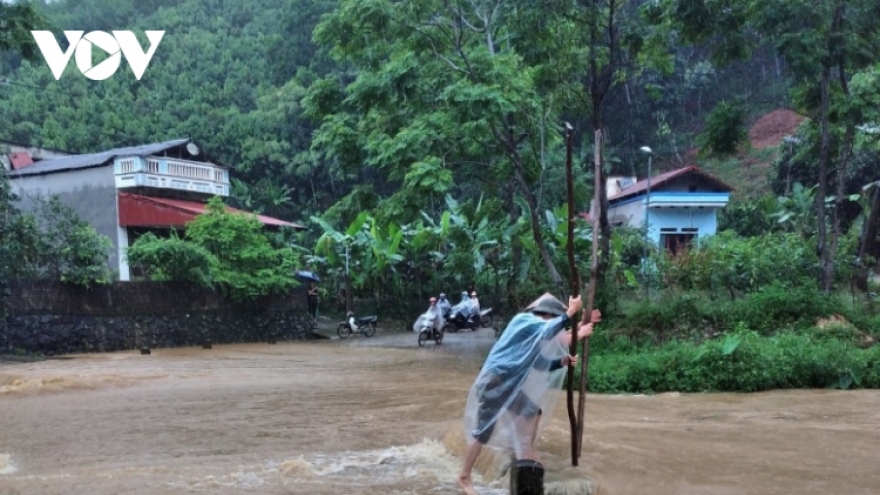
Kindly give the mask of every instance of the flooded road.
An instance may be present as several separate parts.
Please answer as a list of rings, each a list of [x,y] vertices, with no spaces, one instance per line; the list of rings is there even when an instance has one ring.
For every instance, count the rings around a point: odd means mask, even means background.
[[[454,481],[464,449],[462,415],[467,392],[493,340],[490,329],[476,333],[448,334],[443,345],[418,348],[414,332],[305,343],[222,345],[212,348],[156,349],[147,357],[133,351],[0,366],[0,495],[87,494],[91,495],[208,493],[215,494],[458,494]],[[537,445],[554,491],[561,494],[563,486],[584,487],[572,480],[591,479],[594,493],[619,495],[876,494],[880,489],[880,391],[841,392],[820,390],[737,395],[588,396],[587,400],[584,451],[580,468],[570,468],[568,423],[563,399]],[[484,453],[478,466],[477,490],[482,494],[508,494],[499,473],[505,461]]]

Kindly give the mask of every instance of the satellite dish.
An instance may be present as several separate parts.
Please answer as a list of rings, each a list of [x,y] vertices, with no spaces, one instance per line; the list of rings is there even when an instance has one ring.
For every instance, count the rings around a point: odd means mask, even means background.
[[[198,146],[194,143],[191,142],[186,145],[186,149],[190,155],[195,156],[199,155],[199,150]]]

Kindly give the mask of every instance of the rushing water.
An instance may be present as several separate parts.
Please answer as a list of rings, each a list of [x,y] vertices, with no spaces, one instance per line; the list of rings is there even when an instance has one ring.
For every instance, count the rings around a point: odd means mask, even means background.
[[[211,348],[157,349],[149,356],[127,352],[0,366],[0,495],[86,494],[90,495],[211,493],[216,494],[458,494],[454,481],[464,450],[461,419],[467,392],[492,341],[491,330],[448,335],[442,346],[417,347],[415,333],[393,333],[340,341],[215,346]],[[822,390],[742,394],[631,396],[588,396],[583,454],[579,468],[570,467],[568,423],[563,399],[537,445],[547,472],[548,493],[578,493],[679,495],[778,494],[880,494],[880,393],[872,391],[842,392]],[[480,494],[505,494],[504,460],[485,452],[478,465],[477,487]]]

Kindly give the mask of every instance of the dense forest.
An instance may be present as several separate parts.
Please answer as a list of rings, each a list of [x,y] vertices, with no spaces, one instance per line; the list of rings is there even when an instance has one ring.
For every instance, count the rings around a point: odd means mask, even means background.
[[[0,139],[80,153],[189,136],[234,170],[233,205],[310,225],[308,233],[255,241],[269,260],[273,249],[293,249],[283,257],[324,274],[329,302],[344,283],[349,289],[338,308],[351,307],[353,297],[387,314],[436,293],[480,289],[482,299],[514,309],[543,290],[565,291],[571,276],[565,248],[573,242],[582,280],[588,280],[592,225],[578,215],[573,238],[567,237],[565,122],[573,127],[576,213],[586,212],[595,198],[600,261],[598,302],[615,330],[598,338],[596,390],[750,390],[786,386],[816,386],[840,378],[842,385],[880,386],[880,358],[849,349],[872,344],[880,331],[875,309],[880,200],[880,4],[873,0],[622,0],[469,0],[406,2],[387,0],[115,0],[56,1],[0,4]],[[735,186],[731,203],[720,212],[719,232],[677,257],[646,243],[643,229],[610,227],[605,189],[593,191],[594,174],[645,177],[649,146],[655,173],[695,164]],[[164,37],[141,81],[124,69],[105,81],[90,81],[71,67],[56,81],[27,34],[31,28],[90,30],[165,30]],[[154,260],[152,273],[190,277],[180,259],[214,260],[183,240],[146,239],[136,250],[142,260]],[[795,385],[780,361],[782,348],[810,353]],[[684,359],[707,374],[673,375],[658,373]],[[644,339],[663,344],[649,355],[631,356]],[[785,117],[773,132],[759,125],[770,117]],[[831,334],[816,322],[836,314]],[[742,368],[765,371],[742,375]]]

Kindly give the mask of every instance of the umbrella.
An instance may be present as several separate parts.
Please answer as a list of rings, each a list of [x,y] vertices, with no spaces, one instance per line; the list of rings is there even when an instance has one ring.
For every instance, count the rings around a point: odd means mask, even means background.
[[[295,274],[296,278],[316,282],[320,282],[320,278],[314,272],[306,271],[297,271]]]

